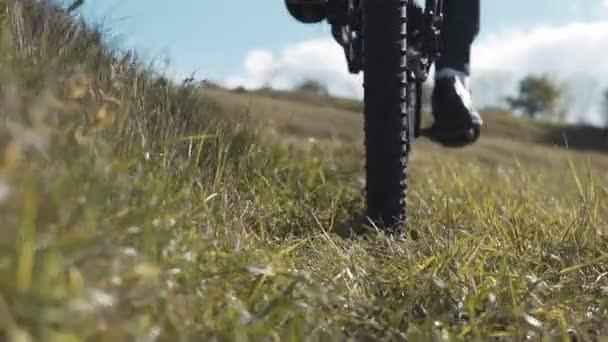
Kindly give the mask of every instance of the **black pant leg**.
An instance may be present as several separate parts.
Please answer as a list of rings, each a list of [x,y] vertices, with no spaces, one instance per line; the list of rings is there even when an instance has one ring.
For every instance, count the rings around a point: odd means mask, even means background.
[[[444,20],[441,37],[441,56],[436,64],[436,69],[440,69],[446,67],[458,70],[470,74],[471,46],[479,31],[480,27],[480,0],[444,0]]]

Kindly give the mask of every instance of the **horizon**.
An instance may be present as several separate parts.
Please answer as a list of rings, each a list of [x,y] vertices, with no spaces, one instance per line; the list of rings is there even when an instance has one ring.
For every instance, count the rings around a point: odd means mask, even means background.
[[[208,79],[230,88],[241,86],[250,89],[268,85],[278,89],[290,89],[306,78],[324,82],[333,95],[360,99],[362,95],[360,76],[348,74],[342,49],[334,43],[325,24],[307,25],[298,23],[289,16],[282,3],[242,4],[232,0],[215,3],[186,0],[179,6],[165,6],[158,2],[144,4],[143,0],[111,1],[87,1],[82,13],[89,22],[102,23],[123,38],[121,46],[134,48],[148,58],[163,57],[170,60],[170,64],[162,67],[169,76],[177,80],[185,78],[195,73],[196,79]],[[532,3],[521,0],[508,2],[482,2],[481,32],[473,46],[472,67],[472,89],[477,107],[501,104],[501,99],[513,93],[519,80],[528,74],[549,73],[556,81],[569,85],[567,98],[575,101],[564,100],[561,107],[569,113],[568,122],[604,123],[600,101],[603,90],[608,87],[608,65],[599,64],[600,57],[608,54],[608,0],[538,0]],[[148,11],[144,16],[142,8]]]

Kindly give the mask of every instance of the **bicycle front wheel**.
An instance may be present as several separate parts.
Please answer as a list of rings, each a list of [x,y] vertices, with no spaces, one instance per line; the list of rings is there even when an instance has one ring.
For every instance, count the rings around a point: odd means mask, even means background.
[[[363,5],[364,77],[364,98],[365,102],[364,117],[366,164],[366,186],[367,216],[376,225],[392,233],[399,233],[404,229],[406,218],[406,200],[408,161],[412,136],[411,123],[415,110],[415,101],[416,83],[407,73],[407,0],[364,0]]]

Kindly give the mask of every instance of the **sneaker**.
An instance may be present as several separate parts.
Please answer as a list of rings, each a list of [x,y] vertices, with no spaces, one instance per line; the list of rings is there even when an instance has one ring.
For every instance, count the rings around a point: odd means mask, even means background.
[[[437,72],[432,98],[434,122],[430,128],[424,130],[422,134],[426,136],[433,141],[437,142],[447,147],[459,147],[468,145],[477,141],[480,135],[480,129],[483,123],[481,117],[478,112],[474,109],[470,92],[466,84],[468,83],[466,74],[452,69],[443,69]]]

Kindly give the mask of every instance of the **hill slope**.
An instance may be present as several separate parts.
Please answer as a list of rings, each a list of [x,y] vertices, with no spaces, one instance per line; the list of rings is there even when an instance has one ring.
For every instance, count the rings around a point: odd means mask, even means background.
[[[232,91],[215,87],[202,87],[202,94],[226,107],[228,112],[238,115],[246,114],[257,122],[283,133],[299,136],[307,136],[322,139],[335,139],[351,141],[362,138],[362,104],[357,101],[316,95],[302,91],[293,92],[272,90],[249,91],[237,90]],[[560,124],[514,117],[505,112],[491,111],[482,111],[485,124],[482,139],[502,138],[521,142],[586,151],[608,152],[608,137],[606,130],[588,126],[579,126]],[[426,125],[429,119],[427,114],[424,118]]]
[[[530,143],[547,131],[507,117],[489,123],[498,127],[473,148],[449,151],[420,141],[415,153],[410,195],[410,239],[400,242],[380,234],[355,235],[362,206],[360,126],[357,115],[334,108],[312,107],[303,103],[219,92],[202,94],[196,86],[171,84],[133,57],[104,45],[100,34],[76,22],[53,4],[27,0],[1,1],[0,82],[2,92],[0,138],[0,334],[9,341],[147,340],[177,341],[220,340],[422,340],[490,336],[519,340],[527,337],[576,335],[585,338],[608,334],[607,257],[607,157],[599,152],[580,152]],[[260,126],[272,118],[278,134],[268,134],[240,117],[247,110]],[[340,139],[308,141],[309,135],[325,138],[336,136]]]
[[[483,112],[485,124],[482,137],[476,145],[462,149],[449,149],[440,147],[422,138],[415,143],[413,158],[415,169],[417,160],[427,160],[431,157],[443,158],[451,156],[467,162],[474,162],[491,168],[512,166],[516,162],[524,162],[527,167],[546,169],[548,178],[557,171],[562,171],[557,178],[562,179],[571,178],[569,163],[580,166],[588,163],[591,169],[601,173],[608,165],[608,138],[603,130],[591,127],[562,125],[513,117],[505,113]],[[306,96],[284,92],[246,92],[203,88],[201,92],[204,97],[214,101],[235,120],[245,120],[277,135],[283,140],[304,142],[313,139],[327,145],[347,146],[358,152],[358,158],[362,158],[363,136],[362,113],[354,109],[354,105],[349,103],[347,107],[340,105],[338,101],[330,98],[320,98],[310,94]]]

